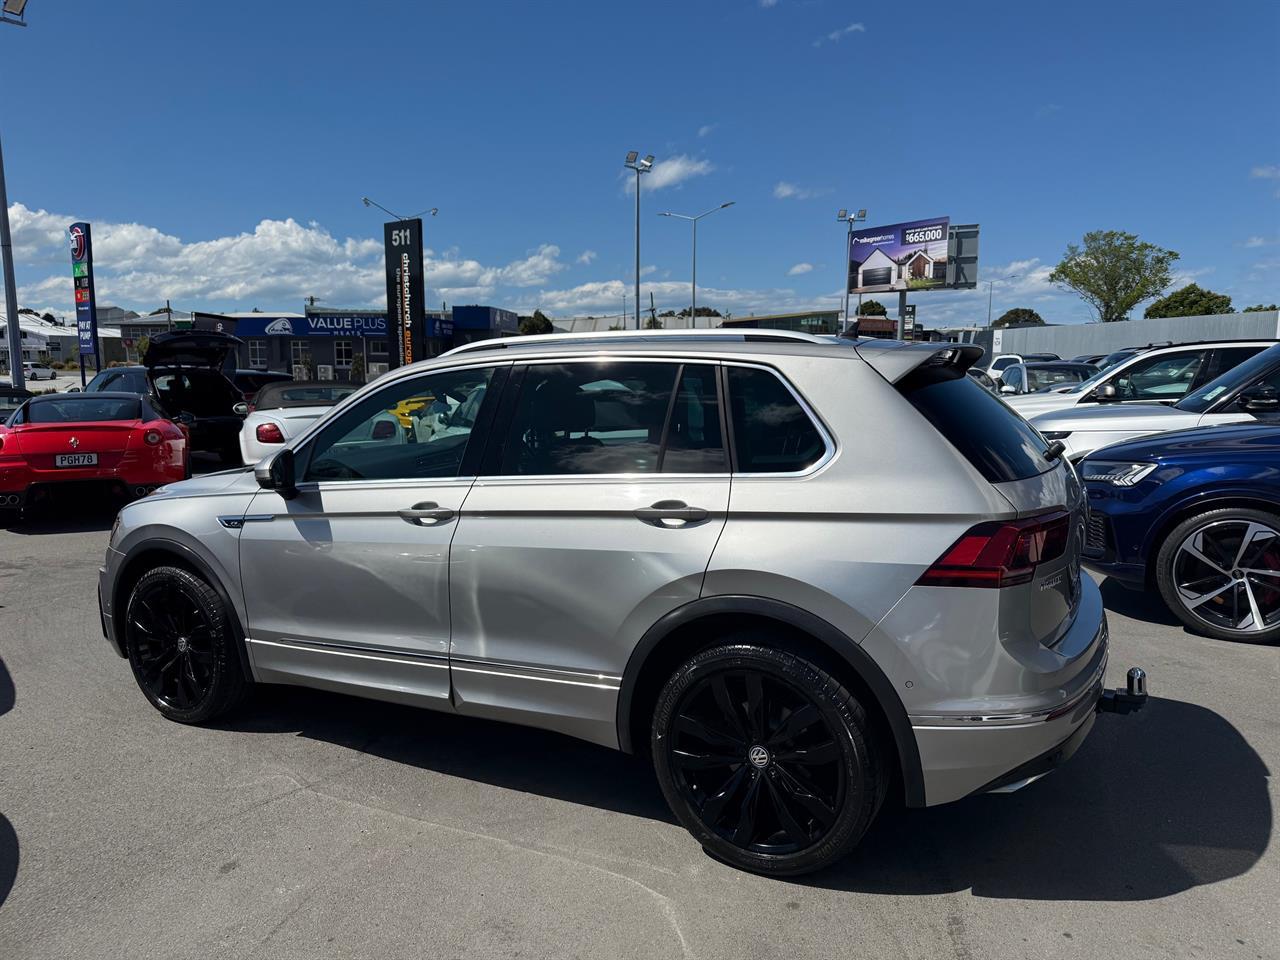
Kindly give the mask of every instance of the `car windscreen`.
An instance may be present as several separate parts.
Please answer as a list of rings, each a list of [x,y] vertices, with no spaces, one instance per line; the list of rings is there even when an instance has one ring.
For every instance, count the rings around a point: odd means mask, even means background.
[[[1198,414],[1207,411],[1212,404],[1224,396],[1246,385],[1264,374],[1280,362],[1280,343],[1259,353],[1196,390],[1189,393],[1174,405],[1176,409]]]
[[[40,424],[122,421],[137,420],[141,418],[141,401],[137,398],[96,397],[81,395],[53,400],[45,400],[29,404],[23,419],[25,423]]]
[[[258,410],[305,406],[331,406],[360,389],[361,384],[345,383],[300,384],[295,382],[267,383],[254,397],[254,409]]]
[[[901,393],[988,481],[998,483],[1026,479],[1046,472],[1055,465],[1047,456],[1047,444],[1039,433],[1000,399],[954,368],[926,367],[914,371],[897,384]]]
[[[1076,366],[1050,367],[1039,367],[1027,366],[1025,370],[1028,382],[1027,390],[1032,392],[1065,384],[1077,383],[1087,379],[1093,367]]]

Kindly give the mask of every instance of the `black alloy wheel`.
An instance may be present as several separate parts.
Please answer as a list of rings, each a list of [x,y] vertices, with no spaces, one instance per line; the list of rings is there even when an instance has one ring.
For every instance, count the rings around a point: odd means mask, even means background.
[[[167,718],[191,724],[208,720],[231,709],[241,698],[247,686],[234,649],[230,620],[219,596],[207,583],[189,571],[174,567],[160,567],[147,572],[135,585],[128,600],[124,633],[126,652],[138,684],[149,701]]]
[[[851,694],[833,677],[807,661],[788,652],[747,644],[717,647],[696,656],[672,677],[659,698],[653,737],[655,767],[665,795],[680,820],[712,854],[736,866],[769,874],[790,875],[819,869],[842,857],[861,838],[884,796],[884,778],[872,753],[866,715]]]

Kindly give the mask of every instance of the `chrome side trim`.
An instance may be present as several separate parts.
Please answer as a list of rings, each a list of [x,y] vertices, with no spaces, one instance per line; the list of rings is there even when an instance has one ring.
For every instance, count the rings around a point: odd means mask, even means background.
[[[1105,656],[1082,691],[1054,706],[1030,712],[968,715],[921,715],[913,714],[909,716],[913,729],[923,729],[941,727],[966,727],[970,729],[981,729],[1005,726],[1027,725],[1045,722],[1070,713],[1092,695],[1095,700],[1101,696],[1103,678],[1109,657]]]
[[[451,657],[452,669],[463,672],[566,684],[613,690],[621,689],[621,676],[560,668],[540,667],[508,662],[462,657]]]
[[[238,530],[242,528],[244,520],[243,516],[227,515],[221,515],[217,517],[218,523],[226,529]]]
[[[262,647],[271,647],[279,649],[295,649],[338,656],[415,666],[422,666],[447,670],[449,666],[447,656],[443,654],[382,651],[364,647],[356,647],[313,641],[304,642],[296,641],[277,641],[257,640],[251,637],[245,637],[246,645]]]

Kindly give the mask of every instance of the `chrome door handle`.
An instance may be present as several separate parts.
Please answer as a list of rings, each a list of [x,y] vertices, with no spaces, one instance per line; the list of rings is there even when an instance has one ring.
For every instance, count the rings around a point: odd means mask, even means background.
[[[689,506],[681,500],[666,500],[658,502],[647,508],[639,508],[634,511],[634,515],[639,519],[645,522],[660,522],[666,520],[689,522],[698,522],[706,520],[710,514],[706,509]]]
[[[455,515],[455,511],[448,508],[440,508],[436,502],[421,502],[408,509],[402,509],[398,511],[398,515],[407,522],[419,526],[443,522],[452,519]]]

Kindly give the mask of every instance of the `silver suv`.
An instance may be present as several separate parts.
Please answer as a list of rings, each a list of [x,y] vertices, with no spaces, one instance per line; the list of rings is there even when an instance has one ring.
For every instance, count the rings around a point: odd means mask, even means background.
[[[477,343],[388,374],[348,398],[259,465],[171,485],[121,510],[98,586],[104,631],[152,704],[169,719],[198,724],[233,708],[251,683],[297,684],[536,726],[649,757],[674,814],[713,855],[748,870],[791,875],[823,867],[854,847],[890,793],[912,807],[940,804],[978,792],[1017,789],[1068,758],[1090,730],[1097,706],[1136,707],[1142,696],[1102,693],[1109,638],[1098,588],[1079,568],[1085,505],[1077,475],[1027,423],[965,374],[980,347],[841,340],[767,331],[533,337]]]

